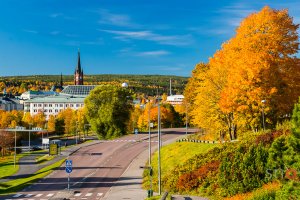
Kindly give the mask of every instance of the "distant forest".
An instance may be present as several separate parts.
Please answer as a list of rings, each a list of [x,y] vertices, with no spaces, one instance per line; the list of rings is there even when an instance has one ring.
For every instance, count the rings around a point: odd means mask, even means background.
[[[122,82],[127,82],[129,86],[135,93],[147,95],[152,96],[159,94],[170,94],[169,88],[170,78],[172,81],[172,94],[182,94],[185,86],[188,80],[188,77],[175,76],[159,75],[126,75],[104,74],[99,75],[84,75],[84,85],[91,85],[112,84],[116,85],[124,83]],[[15,95],[19,95],[24,92],[28,90],[50,90],[52,86],[56,85],[60,85],[61,75],[31,75],[29,76],[14,76],[0,77],[0,93],[2,93],[5,88],[6,92]],[[63,86],[74,84],[74,75],[63,75]]]

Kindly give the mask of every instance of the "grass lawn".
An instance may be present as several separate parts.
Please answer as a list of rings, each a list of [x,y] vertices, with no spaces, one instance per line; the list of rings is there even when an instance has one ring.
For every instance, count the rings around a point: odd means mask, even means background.
[[[19,191],[25,187],[48,175],[49,174],[58,167],[66,160],[64,159],[61,160],[40,170],[34,174],[26,178],[18,179],[3,183],[0,183],[0,194],[10,194]]]
[[[166,171],[170,171],[178,165],[185,162],[189,159],[198,154],[206,152],[210,149],[216,146],[217,144],[200,143],[186,142],[176,142],[169,145],[165,146],[161,149],[161,167],[162,173],[163,175]],[[152,158],[152,165],[153,169],[157,169],[158,155],[156,151]]]
[[[14,167],[14,155],[7,156],[1,157],[0,158],[0,178],[6,177],[15,174],[19,169],[19,167],[18,162],[20,158],[26,155],[27,154],[17,154],[16,159],[16,167]]]

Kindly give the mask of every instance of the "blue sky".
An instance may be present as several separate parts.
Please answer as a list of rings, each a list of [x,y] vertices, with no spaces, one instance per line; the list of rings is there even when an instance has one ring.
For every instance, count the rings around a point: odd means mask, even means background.
[[[248,1],[220,0],[216,1],[184,0],[86,0],[1,0],[0,13],[0,76],[43,74],[73,74],[76,64],[78,47],[80,48],[82,64],[85,74],[155,74],[189,76],[196,63],[201,62],[206,62],[225,41],[232,37],[239,22],[251,12],[259,11],[265,4],[277,9],[288,8],[296,23],[300,23],[300,2],[295,0],[273,0],[268,1],[256,0]]]

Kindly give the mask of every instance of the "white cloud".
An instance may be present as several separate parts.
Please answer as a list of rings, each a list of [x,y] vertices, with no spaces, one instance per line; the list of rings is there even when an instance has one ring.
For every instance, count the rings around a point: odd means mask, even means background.
[[[159,50],[155,51],[150,51],[140,52],[136,55],[141,56],[159,56],[168,55],[171,53],[168,51],[162,50]]]
[[[155,33],[151,31],[143,30],[145,31],[128,31],[108,30],[98,30],[100,31],[110,33],[114,35],[115,35],[115,39],[118,39],[124,41],[128,41],[133,39],[138,40],[143,40],[152,41],[156,42],[160,44],[171,45],[178,46],[182,46],[186,45],[191,44],[193,38],[189,35],[163,35]]]
[[[100,10],[99,13],[101,17],[101,18],[98,22],[101,24],[107,24],[116,26],[127,27],[136,27],[137,25],[138,24],[134,24],[128,15],[116,14],[109,12],[111,11],[105,10]]]
[[[26,29],[23,29],[24,32],[35,34],[38,34],[38,31]]]
[[[54,13],[49,16],[52,18],[56,18],[60,16],[64,16],[63,15],[62,13]]]
[[[55,30],[57,31],[51,31],[50,34],[53,35],[58,35],[62,32]]]

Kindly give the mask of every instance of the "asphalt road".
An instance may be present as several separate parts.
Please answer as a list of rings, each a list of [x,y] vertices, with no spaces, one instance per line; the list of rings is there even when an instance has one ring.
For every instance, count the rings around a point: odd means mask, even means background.
[[[5,198],[6,199],[30,200],[63,199],[68,199],[72,200],[79,199],[94,199],[92,200],[102,199],[112,186],[119,183],[117,181],[127,168],[132,161],[142,152],[148,149],[148,139],[140,140],[147,137],[148,134],[140,134],[125,136],[116,140],[106,141],[79,149],[68,158],[73,161],[73,170],[70,176],[70,190],[67,189],[68,181],[68,175],[65,170],[65,166],[63,165],[48,176],[38,182],[18,193]],[[165,141],[177,137],[181,134],[184,134],[184,128],[179,133],[177,129],[167,131],[162,137],[163,141]],[[152,134],[152,145],[157,145],[157,134]],[[134,179],[133,179],[126,182],[126,184],[135,184]]]

